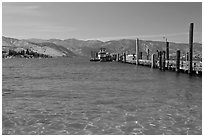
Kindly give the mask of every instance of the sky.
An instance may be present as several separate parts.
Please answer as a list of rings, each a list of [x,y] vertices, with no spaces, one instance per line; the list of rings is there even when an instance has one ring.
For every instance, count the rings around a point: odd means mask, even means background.
[[[2,2],[2,36],[11,37],[21,39],[35,38],[42,39],[52,39],[50,38],[65,39],[74,38],[83,40],[87,40],[91,39],[104,41],[121,39],[125,38],[132,39],[156,40],[163,41],[166,37],[168,41],[175,42],[188,43],[189,35],[188,37],[190,23],[194,23],[194,42],[202,43],[202,2],[189,3],[185,2],[180,3],[176,2],[156,2],[152,3],[148,2],[143,3],[141,2],[95,2],[97,3],[83,2],[74,3],[68,2],[30,2],[26,3],[20,2]]]

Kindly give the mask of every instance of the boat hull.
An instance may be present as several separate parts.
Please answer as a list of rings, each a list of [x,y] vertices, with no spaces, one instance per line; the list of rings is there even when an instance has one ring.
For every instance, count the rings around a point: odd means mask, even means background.
[[[90,59],[91,62],[95,62],[100,61],[100,59]]]

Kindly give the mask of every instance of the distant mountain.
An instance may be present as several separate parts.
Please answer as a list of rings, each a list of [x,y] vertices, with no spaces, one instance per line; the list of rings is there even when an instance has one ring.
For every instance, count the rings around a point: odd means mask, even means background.
[[[128,51],[130,54],[135,53],[135,40],[131,39],[112,40],[110,41],[104,42],[96,40],[91,40],[85,41],[74,39],[68,39],[64,40],[52,39],[53,40],[48,40],[48,41],[64,47],[70,50],[76,54],[86,56],[90,56],[90,52],[93,51],[97,51],[102,47],[106,48],[107,51],[111,53],[122,53]],[[166,43],[161,41],[152,41],[148,40],[148,41],[143,40],[139,40],[140,46],[140,51],[142,51],[144,56],[146,56],[147,50],[148,48],[150,52],[150,54],[158,52],[156,51],[159,50],[166,50]],[[176,54],[176,50],[179,49],[181,50],[181,54],[186,54],[186,53],[189,49],[189,48],[188,44],[184,43],[177,43],[171,42],[169,43],[170,51],[170,55],[172,55],[172,56]],[[202,57],[202,44],[198,43],[194,43],[194,55],[201,57]]]
[[[95,40],[90,40],[86,41],[74,39],[68,39],[64,40],[56,39],[48,39],[50,40],[46,40],[46,42],[53,43],[57,45],[63,46],[64,47],[78,55],[86,56],[90,54],[90,51],[96,48],[98,49],[96,50],[100,49],[101,45],[103,45],[104,42]],[[30,39],[29,39],[26,41],[38,43],[42,43],[42,40],[37,40],[39,41],[34,40],[34,41]],[[44,40],[43,42],[45,42]]]
[[[113,40],[104,42],[96,40],[86,40],[88,41],[73,39],[67,39],[63,40],[57,39],[51,39],[47,40],[39,39],[32,39],[20,40],[11,38],[3,37],[3,47],[18,47],[29,48],[34,50],[40,52],[44,51],[47,54],[53,54],[57,56],[71,56],[75,55],[86,56],[90,56],[91,51],[98,51],[102,47],[106,48],[107,51],[111,53],[120,53],[120,54],[127,51],[127,52],[131,54],[135,53],[135,40],[131,39],[129,39]],[[159,50],[166,50],[166,43],[161,41],[139,40],[140,46],[139,50],[143,52],[143,56],[145,57],[147,53],[147,49],[149,49],[150,54],[155,53]],[[188,44],[184,43],[178,43],[170,42],[169,45],[170,51],[170,55],[175,57],[176,53],[176,49],[180,49],[181,53],[181,55],[185,55],[189,48]],[[196,56],[200,58],[202,58],[202,44],[198,43],[194,43],[193,47],[194,56]],[[51,49],[49,50],[44,50],[46,49]]]
[[[50,48],[57,51],[54,52],[58,51],[56,52],[60,52],[66,56],[75,56],[75,54],[66,48],[62,46],[54,44],[54,43],[49,42],[35,43],[30,42],[30,43],[38,46],[42,48]],[[49,53],[52,54],[54,53]]]

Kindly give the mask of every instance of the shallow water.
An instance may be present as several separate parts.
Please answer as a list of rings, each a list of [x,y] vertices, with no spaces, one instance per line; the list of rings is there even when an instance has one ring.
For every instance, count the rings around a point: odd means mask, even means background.
[[[93,134],[97,135],[104,134],[115,134],[120,135],[139,134],[152,135],[156,134],[187,135],[185,134],[202,135],[202,77],[191,77],[186,74],[178,74],[174,72],[164,72],[146,67],[114,62],[91,62],[87,59],[79,58],[59,58],[37,59],[18,59],[3,59],[2,64],[3,68],[2,73],[2,115],[2,129],[3,134],[44,134],[48,135],[59,134]]]

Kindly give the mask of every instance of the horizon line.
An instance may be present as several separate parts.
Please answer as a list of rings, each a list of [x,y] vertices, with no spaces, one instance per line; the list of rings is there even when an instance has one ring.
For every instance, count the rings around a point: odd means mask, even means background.
[[[84,41],[92,41],[90,40],[97,41],[106,42],[110,41],[125,40],[135,40],[137,39],[147,41],[152,41],[163,42],[167,42],[164,40],[158,40],[142,39],[143,38],[148,37],[152,37],[157,35],[142,35],[144,36],[140,38],[136,36],[116,37],[109,37],[93,38],[88,38],[84,39],[76,38],[72,37],[74,38],[68,38],[64,39],[58,38],[50,38],[46,39],[36,38],[17,38],[15,37],[2,35],[2,37],[11,38],[20,40],[24,40],[35,39],[43,40],[47,41],[53,39],[60,40],[65,41],[63,40],[68,40],[72,39]],[[172,43],[176,43],[189,44],[185,42],[180,42],[168,41],[168,40],[166,41]],[[197,43],[202,44],[202,42],[198,42],[194,41],[193,43]],[[102,40],[103,39],[107,39],[105,38],[110,38],[112,39]],[[185,34],[185,35],[188,33],[179,33],[181,34]],[[162,37],[166,38],[165,36],[168,36],[166,35],[164,36]],[[202,33],[200,32],[194,32],[197,33]],[[134,38],[129,38],[131,37],[136,37]],[[158,34],[157,36],[159,36]]]

